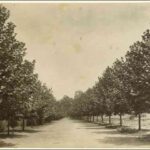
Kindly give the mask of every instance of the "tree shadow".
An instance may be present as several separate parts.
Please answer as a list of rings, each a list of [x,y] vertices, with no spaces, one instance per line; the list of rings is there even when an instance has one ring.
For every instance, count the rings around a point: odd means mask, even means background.
[[[90,122],[83,120],[78,120],[80,119],[76,120],[78,119],[72,119],[71,117],[71,120],[75,123],[90,123]]]
[[[112,125],[106,125],[105,128],[110,129],[115,129],[120,128],[120,125],[110,124]]]
[[[6,147],[8,148],[9,147],[11,147],[11,148],[15,146],[15,144],[9,143],[3,142],[5,141],[0,141],[0,148],[3,147],[7,148]]]
[[[108,144],[108,143],[111,144],[119,146],[118,147],[122,145],[128,145],[130,147],[132,145],[137,145],[135,146],[141,145],[145,145],[145,143],[141,141],[136,137],[131,137],[133,136],[129,137],[123,137],[117,136],[119,137],[106,137],[103,139],[97,140],[100,142],[102,142]]]
[[[94,127],[98,126],[98,123],[89,122],[84,120],[73,120],[74,123],[79,123],[83,125],[83,127]]]
[[[142,129],[141,131],[134,129],[134,132],[130,132],[126,131],[128,132],[123,132],[123,133],[118,130],[123,127],[123,128],[128,126],[124,126],[120,127],[120,125],[110,124],[112,125],[105,126],[101,126],[90,123],[86,123],[88,124],[84,124],[83,127],[79,127],[78,129],[84,129],[93,130],[92,132],[97,134],[101,134],[99,135],[104,134],[111,135],[115,135],[115,134],[119,136],[126,135],[131,135],[131,134],[135,136],[137,136],[145,134],[150,131],[149,129]],[[130,129],[129,126],[128,128]]]
[[[106,134],[110,135],[115,134],[120,134],[115,130],[111,130],[107,129],[109,130],[105,130],[93,132],[93,133],[100,134]]]
[[[87,124],[83,123],[83,126],[78,128],[79,129],[86,129],[91,130],[89,129],[98,130],[102,130],[100,129],[105,130],[110,130],[111,132],[111,129],[115,129],[119,127],[119,125],[115,125],[111,124],[111,125],[107,123],[103,123],[101,124],[95,123],[95,124],[91,122],[89,122],[85,123]]]
[[[102,134],[106,134],[110,135],[114,134],[123,135],[132,135],[137,136],[135,135],[139,136],[145,134],[150,131],[150,130],[146,129],[140,130],[142,131],[137,130],[134,132],[126,132],[122,133],[119,131],[115,129],[103,128],[103,130],[100,130],[93,133]]]
[[[26,135],[22,133],[36,133],[41,131],[39,130],[31,129],[27,129],[23,131],[18,129],[14,129],[16,130],[11,131],[13,130],[10,130],[10,135],[8,135],[6,131],[4,132],[0,132],[0,139],[11,138],[20,138],[29,136],[30,135]]]
[[[150,145],[150,134],[145,134],[147,135],[143,135],[139,137],[138,136],[138,140],[146,144],[146,143]]]
[[[0,133],[0,139],[11,138],[20,138],[28,136],[26,135],[22,135],[12,134],[8,135],[4,133]]]
[[[101,126],[106,126],[110,124],[108,123],[104,122],[106,123],[99,122],[98,125]]]
[[[100,127],[78,127],[80,128],[76,128],[79,129],[104,129]]]
[[[85,125],[84,127],[84,125],[80,128],[85,129],[104,129],[104,127],[102,126],[89,125]]]
[[[123,135],[126,134],[130,134],[135,135],[138,134],[136,135],[144,134],[150,131],[149,129],[143,129],[139,131],[139,130],[132,128],[127,127],[125,130],[119,130],[122,128],[118,128],[117,132]]]
[[[24,130],[19,130],[15,129],[14,132],[21,133],[35,133],[40,132],[40,130],[30,129],[26,129],[23,131]]]
[[[136,147],[141,146],[150,146],[150,134],[143,135],[149,130],[144,130],[139,132],[137,133],[139,134],[133,134],[129,136],[130,135],[126,136],[121,136],[124,134],[119,134],[117,137],[116,135],[114,136],[104,137],[104,139],[99,139],[97,140],[101,143],[102,142],[106,144],[111,144],[119,146],[117,147],[122,146],[126,146],[126,145],[130,147],[131,146],[137,145],[136,146]],[[103,132],[108,134],[111,135],[114,133],[118,133],[116,132]],[[102,131],[101,133],[103,133]]]
[[[99,142],[103,142],[107,144],[109,144],[107,143],[111,144],[119,146],[117,147],[126,145],[130,146],[128,147],[136,145],[136,147],[141,146],[150,146],[150,135],[147,135],[143,137],[137,137],[133,136],[123,137],[117,136],[119,137],[105,137],[104,139],[100,139]]]

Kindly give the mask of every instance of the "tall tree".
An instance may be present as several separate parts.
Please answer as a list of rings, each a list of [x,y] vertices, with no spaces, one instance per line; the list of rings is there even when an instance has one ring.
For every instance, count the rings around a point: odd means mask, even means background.
[[[150,102],[149,100],[150,98],[149,90],[150,86],[150,58],[149,35],[149,30],[148,30],[144,33],[143,37],[143,41],[141,42],[138,41],[131,46],[130,47],[130,51],[128,51],[125,58],[126,58],[127,72],[128,78],[128,82],[130,89],[129,101],[135,114],[138,115],[139,120],[138,123],[138,129],[141,130],[141,114],[148,111],[149,110]]]
[[[103,116],[105,115],[106,111],[106,106],[105,95],[104,91],[102,77],[101,79],[99,76],[98,81],[95,86],[95,94],[98,100],[98,105],[97,103],[98,109],[97,107],[98,111],[98,112],[101,117],[101,121],[104,122],[104,120]]]
[[[18,100],[18,114],[22,114],[22,120],[23,118],[22,127],[23,132],[25,128],[25,119],[29,113],[30,111],[31,104],[31,100],[33,92],[33,87],[35,80],[37,76],[38,75],[34,74],[34,67],[35,61],[31,62],[26,60],[20,65],[20,69],[19,67],[16,74],[16,83],[18,84],[17,88],[18,86],[16,93],[18,97],[17,96]]]
[[[114,114],[119,114],[120,118],[120,126],[122,126],[122,115],[124,115],[126,113],[130,113],[131,111],[130,104],[129,106],[128,100],[128,96],[127,98],[128,92],[128,88],[124,85],[127,85],[126,75],[126,71],[125,66],[124,68],[125,63],[122,57],[121,60],[118,60],[118,59],[114,62],[113,67],[113,80],[114,84],[113,85],[114,91],[113,96],[114,94]]]
[[[6,8],[1,5],[0,6],[0,51],[0,84],[1,86],[0,93],[2,101],[0,105],[1,109],[1,115],[3,119],[5,119],[4,118],[8,120],[8,135],[9,133],[10,121],[12,117],[14,117],[16,110],[16,95],[15,90],[17,87],[15,81],[15,74],[18,68],[23,61],[23,57],[25,54],[25,44],[21,42],[16,39],[16,33],[14,32],[15,26],[13,23],[9,22],[7,22],[7,20],[9,17],[9,12]]]
[[[71,112],[72,98],[69,98],[71,97],[65,95],[60,101],[60,108],[63,116],[69,116],[70,110]]]
[[[111,124],[111,117],[114,111],[114,89],[113,85],[114,83],[113,78],[114,80],[113,75],[113,69],[109,67],[107,67],[103,74],[102,80],[103,88],[104,95],[105,105],[106,110],[105,111],[106,115],[108,115],[109,119],[109,124]]]

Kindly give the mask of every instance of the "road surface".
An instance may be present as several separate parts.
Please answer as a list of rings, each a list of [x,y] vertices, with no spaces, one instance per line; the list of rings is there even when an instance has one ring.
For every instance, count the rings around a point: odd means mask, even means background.
[[[28,131],[28,129],[24,134],[23,132],[17,133],[17,136],[10,138],[1,139],[1,142],[3,142],[7,144],[12,147],[27,148],[116,148],[114,147],[120,148],[133,147],[137,148],[141,147],[150,147],[150,136],[147,135],[145,139],[141,138],[139,140],[139,133],[137,134],[123,134],[119,133],[116,129],[107,129],[103,126],[100,126],[96,124],[92,123],[88,123],[77,120],[73,120],[68,118],[66,118],[56,121],[51,122],[53,123],[48,124],[38,127],[33,128],[33,129]]]

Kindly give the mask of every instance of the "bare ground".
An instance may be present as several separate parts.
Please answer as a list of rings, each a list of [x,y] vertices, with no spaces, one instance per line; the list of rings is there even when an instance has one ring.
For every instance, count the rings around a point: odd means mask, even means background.
[[[130,134],[124,134],[120,133],[115,129],[108,129],[103,126],[99,126],[98,124],[90,123],[85,122],[77,120],[73,120],[68,118],[63,118],[65,119],[58,120],[46,125],[27,130],[26,132],[18,132],[12,137],[4,137],[0,140],[0,144],[1,146],[1,142],[3,147],[9,147],[30,148],[146,148],[146,147],[150,148],[150,131],[148,130],[144,130],[136,133]]]

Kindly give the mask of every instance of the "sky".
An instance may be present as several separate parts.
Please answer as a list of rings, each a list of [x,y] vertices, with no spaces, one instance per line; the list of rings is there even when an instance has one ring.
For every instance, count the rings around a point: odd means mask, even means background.
[[[75,91],[81,90],[84,91],[93,86],[98,79],[98,76],[101,76],[107,66],[111,66],[115,59],[124,56],[131,45],[138,40],[141,40],[141,36],[146,29],[150,28],[150,3],[77,3],[6,3],[2,4],[10,10],[10,19],[16,26],[17,39],[26,43],[27,53],[26,58],[30,60],[36,59],[35,72],[39,74],[39,79],[49,87],[53,89],[54,96],[58,99],[61,99],[65,94],[73,98]]]

